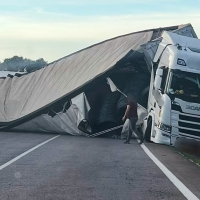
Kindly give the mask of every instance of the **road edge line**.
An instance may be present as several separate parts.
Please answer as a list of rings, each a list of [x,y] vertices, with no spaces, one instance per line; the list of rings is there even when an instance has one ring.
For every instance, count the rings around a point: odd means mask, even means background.
[[[192,193],[176,176],[169,170],[165,166],[165,165],[161,163],[145,145],[146,144],[140,144],[140,145],[144,151],[149,157],[159,168],[168,178],[179,190],[187,199],[192,200],[199,200],[199,198]]]
[[[43,142],[28,150],[14,158],[4,164],[0,166],[0,171],[13,163],[26,155],[31,152],[47,143],[55,139],[61,135],[58,135],[54,137],[47,140]]]

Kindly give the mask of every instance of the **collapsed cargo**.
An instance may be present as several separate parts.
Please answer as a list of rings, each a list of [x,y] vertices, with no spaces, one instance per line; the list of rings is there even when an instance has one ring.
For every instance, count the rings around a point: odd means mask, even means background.
[[[160,37],[163,30],[173,31],[181,27],[179,26],[173,26],[164,28],[154,29],[128,34],[104,41],[69,55],[50,64],[46,67],[26,75],[7,77],[0,80],[0,92],[1,96],[0,105],[0,122],[1,130],[27,131],[34,132],[49,132],[66,133],[74,135],[88,135],[118,126],[122,125],[121,119],[126,107],[127,102],[125,97],[119,93],[112,93],[106,81],[106,77],[110,77],[113,81],[125,94],[132,93],[139,104],[146,107],[148,96],[148,90],[150,79],[150,71],[141,50],[141,45]],[[120,134],[120,128],[106,134],[109,136]]]

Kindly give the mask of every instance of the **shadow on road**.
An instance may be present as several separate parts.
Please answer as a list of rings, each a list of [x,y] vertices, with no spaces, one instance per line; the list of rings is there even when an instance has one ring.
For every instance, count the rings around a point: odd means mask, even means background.
[[[200,157],[200,141],[197,141],[184,138],[181,138],[177,139],[177,140],[175,144],[175,147],[178,151],[188,153],[193,155],[198,156]]]

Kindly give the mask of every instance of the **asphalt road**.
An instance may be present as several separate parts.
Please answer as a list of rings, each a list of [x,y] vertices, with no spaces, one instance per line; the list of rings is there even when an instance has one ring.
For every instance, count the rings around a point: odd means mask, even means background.
[[[45,199],[52,200],[58,200],[63,199],[68,200],[101,200],[135,200],[139,199],[143,200],[148,199],[156,200],[165,199],[186,199],[180,192],[161,171],[145,153],[136,141],[132,139],[131,144],[124,145],[122,140],[116,139],[77,137],[62,135],[38,148],[1,170],[0,171],[0,199],[3,200],[41,200]],[[0,166],[19,155],[44,141],[56,136],[52,134],[5,133],[0,133]]]

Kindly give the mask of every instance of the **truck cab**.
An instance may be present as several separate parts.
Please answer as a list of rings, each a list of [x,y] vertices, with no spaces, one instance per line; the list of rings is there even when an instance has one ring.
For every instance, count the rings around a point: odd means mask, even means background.
[[[150,85],[148,103],[148,115],[144,122],[145,139],[152,142],[170,145],[175,145],[176,139],[181,137],[185,137],[191,139],[200,140],[200,40],[197,39],[179,35],[175,33],[164,31],[162,35],[162,39],[159,44],[152,62],[151,78]]]

